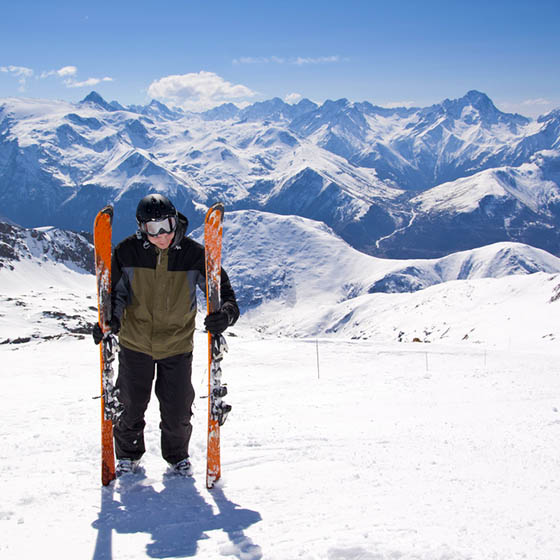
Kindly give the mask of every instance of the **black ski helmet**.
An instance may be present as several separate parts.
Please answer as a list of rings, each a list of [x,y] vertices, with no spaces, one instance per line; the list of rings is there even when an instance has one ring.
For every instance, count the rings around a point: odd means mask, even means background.
[[[146,222],[172,217],[177,217],[177,210],[168,198],[163,195],[155,193],[157,194],[150,194],[141,199],[137,207],[136,214],[136,218],[139,225]]]

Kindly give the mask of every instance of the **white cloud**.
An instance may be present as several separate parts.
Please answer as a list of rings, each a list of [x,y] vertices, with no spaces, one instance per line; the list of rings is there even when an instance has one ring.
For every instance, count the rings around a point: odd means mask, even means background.
[[[36,78],[44,79],[53,76],[60,78],[66,86],[70,88],[89,87],[94,86],[102,82],[110,82],[114,79],[110,77],[96,78],[92,78],[82,81],[76,81],[76,77],[78,70],[76,66],[68,65],[55,70],[44,71]],[[20,91],[25,91],[26,80],[35,75],[34,71],[29,68],[17,66],[0,66],[0,72],[10,73],[17,77],[20,84]]]
[[[29,78],[33,76],[34,72],[32,69],[24,67],[11,65],[9,66],[1,66],[0,71],[6,73],[10,73],[16,76],[20,85],[19,91],[25,91],[26,81]]]
[[[501,102],[496,102],[496,106],[502,111],[510,113],[518,113],[528,117],[535,118],[548,112],[560,106],[560,101],[555,101],[544,98],[534,98],[516,102],[505,101]]]
[[[282,58],[278,57],[242,57],[233,60],[233,64],[267,64],[273,62],[281,64],[286,62],[286,60]]]
[[[110,77],[95,78],[93,77],[81,81],[77,81],[76,76],[78,74],[78,70],[76,66],[69,65],[60,68],[57,70],[52,70],[41,72],[40,78],[42,79],[54,76],[62,79],[66,87],[70,88],[91,87],[103,82],[110,82],[114,79]]]
[[[403,107],[408,108],[415,107],[416,105],[414,101],[393,101],[395,102],[391,102],[383,103],[382,106],[386,108],[399,108]]]
[[[537,98],[535,99],[529,99],[522,102],[522,105],[535,106],[533,105],[544,106],[549,106],[553,104],[550,100],[542,98]]]
[[[298,93],[291,93],[287,95],[286,95],[284,99],[285,102],[291,104],[295,104],[302,99],[302,95]]]
[[[314,64],[318,64],[333,63],[340,62],[342,59],[338,56],[329,56],[325,57],[311,58],[301,57],[297,57],[292,63],[299,66],[303,65]]]
[[[0,71],[13,73],[17,76],[21,76],[30,77],[33,75],[33,70],[25,67],[15,66],[12,65],[8,66],[4,66],[0,67]]]
[[[74,66],[66,66],[56,70],[45,71],[41,73],[40,78],[43,79],[52,76],[64,77],[76,75],[78,69]]]
[[[232,60],[233,64],[269,64],[273,63],[278,64],[288,64],[300,66],[314,64],[324,64],[335,63],[348,60],[340,56],[336,55],[334,56],[312,57],[295,57],[287,58],[274,56],[266,57],[242,57]]]
[[[74,66],[65,66],[56,71],[57,75],[61,77],[70,76],[74,76],[77,72],[77,68]]]
[[[66,86],[71,88],[90,87],[94,86],[102,82],[110,82],[114,79],[110,77],[104,77],[102,78],[90,78],[81,82],[77,82],[72,79],[65,80]]]
[[[188,110],[202,110],[230,101],[255,96],[256,92],[241,84],[233,84],[214,73],[205,71],[180,75],[172,75],[164,77],[151,83],[148,89],[148,94],[153,98],[171,102]]]

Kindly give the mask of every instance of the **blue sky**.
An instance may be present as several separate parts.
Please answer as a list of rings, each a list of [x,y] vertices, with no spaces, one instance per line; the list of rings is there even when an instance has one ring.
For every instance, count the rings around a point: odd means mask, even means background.
[[[152,98],[196,110],[231,101],[239,104],[277,97],[294,102],[304,96],[317,102],[345,97],[354,101],[368,101],[382,106],[403,105],[425,106],[449,98],[458,98],[473,88],[487,93],[501,110],[535,116],[560,106],[560,85],[558,25],[560,18],[560,2],[556,1],[404,1],[348,0],[341,2],[286,0],[282,2],[238,0],[222,1],[99,1],[90,3],[20,0],[3,4],[0,28],[0,96],[55,98],[76,101],[95,89],[108,100],[118,100],[121,104],[146,103]]]

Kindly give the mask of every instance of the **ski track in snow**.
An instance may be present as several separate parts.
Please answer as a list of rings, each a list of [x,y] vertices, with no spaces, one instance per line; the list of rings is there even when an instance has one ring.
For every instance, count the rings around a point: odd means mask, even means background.
[[[414,222],[418,214],[412,209],[410,218],[408,222],[405,226],[396,229],[388,235],[383,236],[376,240],[375,245],[378,250],[382,242],[410,228]]]
[[[0,466],[4,483],[0,520],[3,529],[0,556],[8,558],[143,558],[195,558],[372,560],[397,558],[431,560],[555,558],[560,547],[558,495],[560,484],[557,444],[560,429],[558,351],[553,345],[538,351],[488,349],[470,345],[377,344],[370,341],[319,340],[319,376],[315,340],[263,339],[240,326],[229,340],[230,352],[224,360],[224,376],[233,410],[222,430],[223,480],[210,492],[204,486],[206,413],[205,388],[205,335],[197,331],[193,381],[197,394],[191,451],[195,474],[188,480],[165,477],[166,466],[159,454],[158,408],[155,396],[149,406],[144,472],[122,478],[103,490],[100,483],[99,402],[90,398],[98,393],[98,349],[88,340],[71,338],[2,346],[4,401],[0,414],[1,437]]]

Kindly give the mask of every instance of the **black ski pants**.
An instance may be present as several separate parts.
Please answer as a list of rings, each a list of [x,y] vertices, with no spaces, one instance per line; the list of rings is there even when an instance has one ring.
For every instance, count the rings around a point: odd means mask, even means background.
[[[124,406],[124,412],[114,427],[115,446],[117,459],[128,458],[138,460],[145,452],[144,434],[145,422],[144,416],[150,399],[154,377],[157,371],[155,386],[155,393],[159,401],[161,421],[161,450],[163,458],[171,464],[188,457],[188,448],[192,430],[191,420],[194,391],[191,380],[192,368],[192,352],[157,360],[146,354],[131,350],[121,346],[119,354],[119,371],[116,386],[120,391],[119,397]]]

